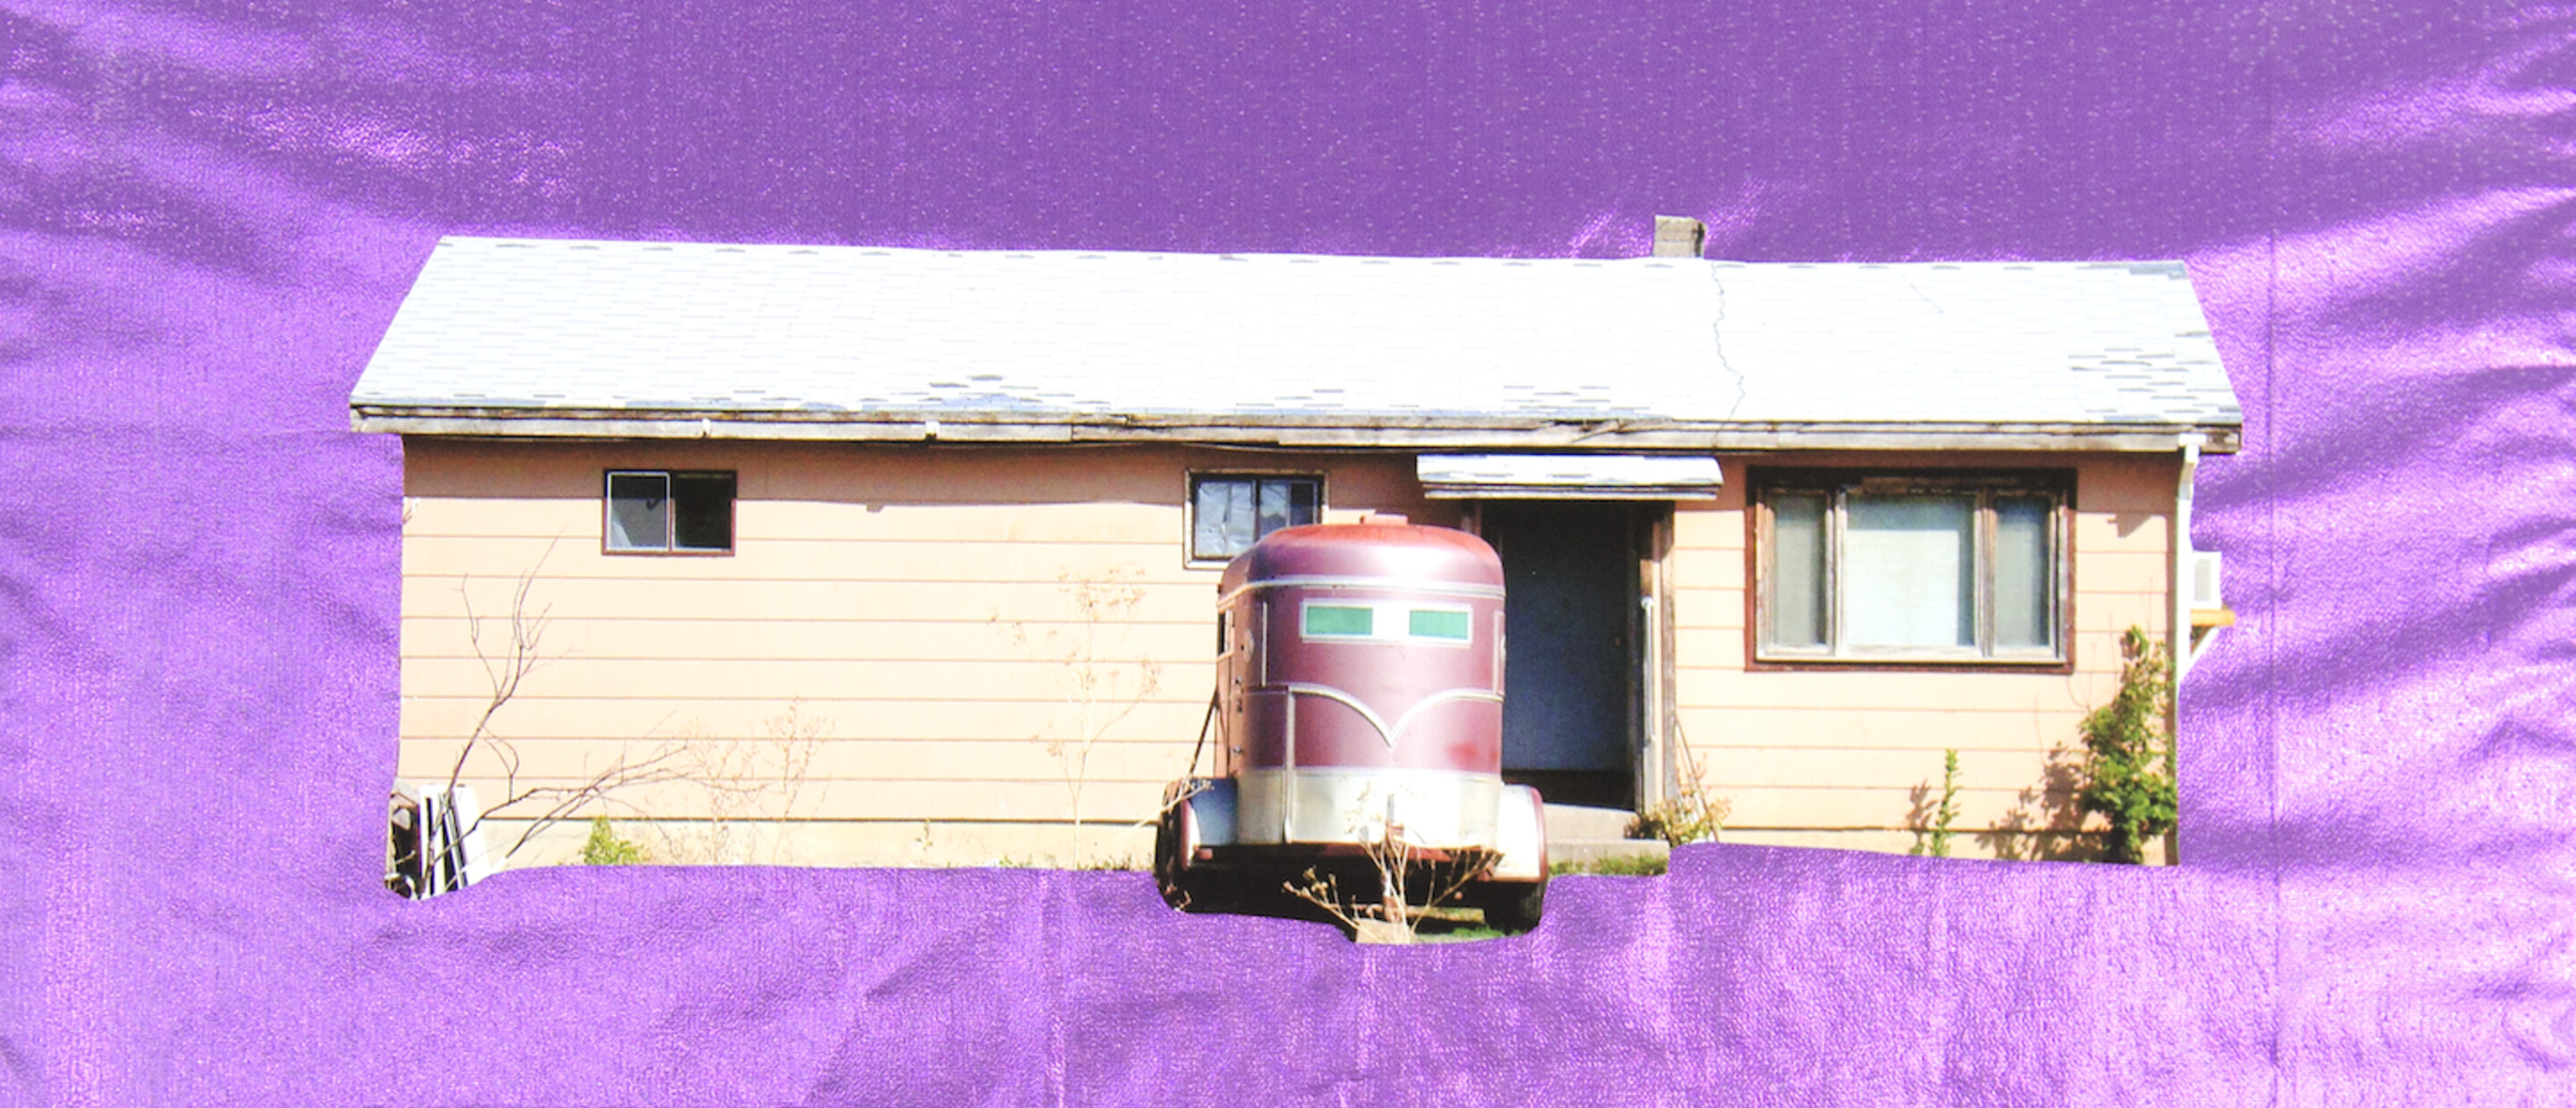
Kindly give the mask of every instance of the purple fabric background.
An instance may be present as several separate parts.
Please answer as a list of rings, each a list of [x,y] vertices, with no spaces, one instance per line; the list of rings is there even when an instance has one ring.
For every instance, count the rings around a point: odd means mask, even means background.
[[[612,2],[191,5],[10,0],[0,25],[0,1093],[33,1104],[2535,1104],[2576,1102],[2576,526],[2576,228],[2576,14],[2473,4],[2093,0],[1116,4]],[[1682,851],[1666,881],[1565,880],[1530,938],[1434,949],[1355,948],[1317,927],[1167,914],[1139,874],[542,870],[420,905],[378,888],[382,798],[395,758],[399,442],[345,431],[345,395],[437,235],[454,232],[965,246],[1555,255],[1642,254],[1656,212],[1707,218],[1717,253],[1749,259],[2188,258],[2248,415],[2248,450],[2203,469],[2200,541],[2226,553],[2235,627],[2186,688],[2184,868],[2153,871],[1719,847]]]

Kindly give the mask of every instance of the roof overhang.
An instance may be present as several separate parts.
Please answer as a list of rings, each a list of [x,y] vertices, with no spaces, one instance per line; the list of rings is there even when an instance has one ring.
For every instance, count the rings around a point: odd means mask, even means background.
[[[1650,455],[1582,452],[1578,453],[1468,454],[1420,454],[1416,460],[1417,475],[1426,496],[1433,499],[1665,500],[1712,499],[1722,482],[1716,458],[1704,454]]]
[[[506,438],[750,440],[1023,444],[1140,442],[1295,448],[1427,449],[1465,451],[1557,450],[1562,451],[1981,450],[2163,453],[2175,451],[2177,434],[2206,435],[2205,454],[2236,452],[2242,429],[2233,424],[2105,423],[1994,423],[1564,419],[1468,414],[1290,415],[1253,419],[1240,415],[878,411],[666,410],[424,406],[354,404],[351,410],[352,430],[410,435]]]

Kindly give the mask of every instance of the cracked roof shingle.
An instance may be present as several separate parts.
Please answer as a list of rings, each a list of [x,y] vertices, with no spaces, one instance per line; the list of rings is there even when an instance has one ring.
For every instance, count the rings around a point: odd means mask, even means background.
[[[1070,415],[1372,413],[1651,418],[1718,423],[1826,422],[2239,424],[2242,419],[2190,284],[2179,262],[1751,263],[1689,259],[1564,260],[995,251],[484,239],[442,239],[351,394],[352,406],[524,411],[529,417],[574,410],[849,412],[914,408]]]

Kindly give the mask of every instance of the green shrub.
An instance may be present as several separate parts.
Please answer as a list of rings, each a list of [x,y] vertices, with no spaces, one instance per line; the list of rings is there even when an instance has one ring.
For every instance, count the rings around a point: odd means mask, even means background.
[[[2123,636],[2121,647],[2124,660],[2120,686],[2113,700],[2088,714],[2080,727],[2085,750],[2077,799],[2081,812],[2102,814],[2109,823],[2105,841],[2106,860],[2132,864],[2144,862],[2144,844],[2174,829],[2178,815],[2174,736],[2175,693],[2169,649],[2134,626]]]
[[[604,815],[592,819],[590,834],[581,851],[581,862],[586,865],[625,865],[640,864],[646,861],[644,849],[640,844],[617,837],[609,820]]]
[[[1956,801],[1958,790],[1958,751],[1944,750],[1944,769],[1940,800],[1931,815],[1928,828],[1916,831],[1916,842],[1909,852],[1916,855],[1947,858],[1951,856],[1952,826],[1959,814]]]

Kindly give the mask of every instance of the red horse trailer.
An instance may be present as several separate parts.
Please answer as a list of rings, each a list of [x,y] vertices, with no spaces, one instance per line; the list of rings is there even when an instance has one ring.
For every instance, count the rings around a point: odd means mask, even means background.
[[[1543,810],[1536,790],[1504,783],[1501,775],[1505,600],[1501,560],[1475,535],[1381,516],[1359,524],[1302,526],[1275,531],[1229,563],[1218,588],[1220,653],[1215,703],[1216,777],[1176,781],[1168,789],[1154,857],[1158,882],[1174,904],[1225,902],[1231,893],[1276,889],[1282,875],[1396,840],[1412,860],[1495,859],[1459,895],[1500,927],[1523,930],[1537,924],[1547,873]]]

